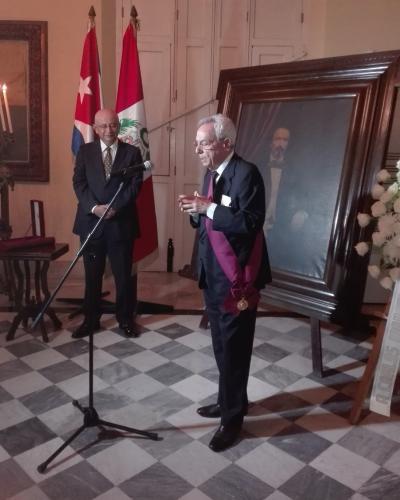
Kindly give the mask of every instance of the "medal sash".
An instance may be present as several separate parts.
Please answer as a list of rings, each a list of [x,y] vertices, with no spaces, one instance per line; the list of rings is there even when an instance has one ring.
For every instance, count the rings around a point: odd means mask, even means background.
[[[236,315],[247,308],[254,309],[257,307],[260,297],[259,290],[253,287],[258,274],[262,256],[262,248],[263,234],[262,229],[257,233],[251,253],[247,263],[242,270],[239,261],[227,238],[221,231],[214,231],[212,228],[212,220],[206,217],[205,223],[207,234],[212,248],[219,264],[224,273],[231,284],[230,290],[224,302],[224,307],[226,311]],[[212,200],[212,176],[210,176],[208,191],[207,196]]]

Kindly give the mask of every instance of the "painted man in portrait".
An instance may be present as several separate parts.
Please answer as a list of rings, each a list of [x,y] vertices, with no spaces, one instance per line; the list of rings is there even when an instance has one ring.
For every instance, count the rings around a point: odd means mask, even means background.
[[[282,127],[277,127],[274,132],[271,141],[266,174],[265,185],[269,187],[269,199],[267,207],[266,216],[264,227],[266,231],[272,228],[276,217],[276,209],[278,192],[283,171],[287,165],[285,159],[286,151],[288,147],[290,138],[290,132],[288,128]]]

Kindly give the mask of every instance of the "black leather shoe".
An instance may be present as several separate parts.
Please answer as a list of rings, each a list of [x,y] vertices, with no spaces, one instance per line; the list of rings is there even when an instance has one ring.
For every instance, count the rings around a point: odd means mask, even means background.
[[[205,418],[220,418],[221,416],[221,410],[219,404],[212,404],[206,406],[200,407],[196,410],[199,415]],[[247,406],[246,409],[243,414],[243,415],[247,415],[248,411]]]
[[[123,331],[126,337],[132,338],[136,338],[139,337],[139,332],[134,326],[132,323],[120,323],[119,325],[119,329]]]
[[[84,321],[72,334],[72,338],[76,338],[75,339],[84,337],[89,336],[91,329],[91,324],[89,321],[85,320]],[[93,333],[100,330],[101,329],[100,322],[96,321],[93,326],[92,329]]]
[[[221,417],[221,413],[220,406],[217,404],[212,404],[206,406],[200,407],[197,409],[197,413],[202,417],[207,418],[219,418]]]
[[[220,452],[225,450],[232,446],[237,441],[240,434],[241,429],[241,425],[221,425],[216,432],[209,444],[210,449],[215,452]]]

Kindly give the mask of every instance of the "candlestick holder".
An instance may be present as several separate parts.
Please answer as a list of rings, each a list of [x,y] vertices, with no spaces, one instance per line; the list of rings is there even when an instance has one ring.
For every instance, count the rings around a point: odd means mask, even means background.
[[[11,170],[7,167],[5,158],[9,146],[15,142],[14,134],[7,131],[0,131],[0,190],[5,186],[10,187],[13,191],[14,185],[14,181]],[[2,209],[1,214],[1,219],[5,215]],[[7,215],[8,217],[8,210]]]
[[[3,161],[5,153],[10,145],[15,142],[14,135],[15,134],[8,131],[3,131],[5,130],[1,131],[0,132],[0,163]]]
[[[14,134],[7,131],[0,131],[0,207],[1,211],[0,218],[0,239],[9,239],[12,233],[12,229],[9,222],[9,189],[13,190],[14,186],[14,181],[11,170],[5,163],[5,158],[7,150],[11,144],[15,142]],[[8,295],[9,299],[12,300],[12,288],[10,282],[10,277],[11,269],[9,268],[9,264],[3,264],[3,268],[0,272],[0,293]]]

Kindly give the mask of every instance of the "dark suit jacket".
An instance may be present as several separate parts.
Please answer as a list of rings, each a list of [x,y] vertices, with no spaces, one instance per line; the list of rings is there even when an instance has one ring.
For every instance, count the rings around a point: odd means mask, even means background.
[[[331,227],[327,224],[327,220],[332,220],[327,214],[332,212],[330,200],[332,196],[329,192],[333,184],[321,182],[321,177],[312,176],[299,164],[291,163],[283,169],[278,192],[275,214],[275,220],[272,227],[267,233],[268,248],[272,266],[277,269],[312,276],[316,278],[323,278],[327,249]],[[304,214],[304,223],[295,224],[296,213],[301,219]]]
[[[257,232],[262,230],[265,216],[265,193],[263,180],[256,166],[246,161],[234,154],[217,183],[214,194],[214,201],[218,205],[214,213],[213,222],[213,229],[224,233],[235,253],[242,268],[243,268],[249,259]],[[226,281],[226,277],[217,262],[213,251],[209,242],[205,226],[206,215],[201,215],[198,222],[191,221],[194,227],[199,227],[198,267],[199,284],[201,288],[207,287],[211,288],[217,285],[218,281]],[[271,281],[271,274],[265,241],[263,237],[263,249],[261,262],[255,285],[259,289],[263,288],[265,284]],[[206,175],[202,193],[206,195],[208,187],[208,175]],[[230,197],[230,206],[222,205],[228,201]],[[214,283],[209,283],[211,278]]]
[[[95,205],[109,203],[116,192],[121,181],[120,177],[111,177],[107,182],[105,176],[100,141],[95,141],[81,146],[77,155],[73,178],[73,185],[78,201],[78,205],[73,232],[83,238],[91,231],[98,220],[97,216],[90,212]],[[117,213],[113,218],[103,221],[93,237],[100,237],[106,226],[108,236],[116,241],[135,238],[138,234],[138,229],[136,209],[134,202],[139,192],[143,176],[139,174],[126,181],[126,184],[113,205]],[[112,172],[142,162],[140,150],[134,146],[119,141],[115,159],[112,168]]]

